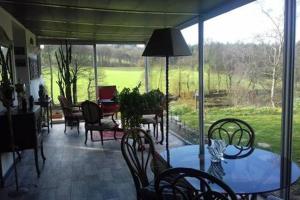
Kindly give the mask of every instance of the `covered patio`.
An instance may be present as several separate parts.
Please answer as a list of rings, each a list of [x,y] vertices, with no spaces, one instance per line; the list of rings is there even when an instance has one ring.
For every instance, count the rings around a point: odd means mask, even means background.
[[[94,75],[93,85],[96,89],[101,85],[97,75],[102,66],[97,65],[97,55],[102,50],[96,46],[102,44],[141,44],[146,45],[154,29],[175,28],[180,30],[198,23],[198,49],[197,62],[198,77],[196,101],[198,131],[199,155],[205,154],[208,141],[205,130],[204,89],[204,24],[207,20],[252,2],[254,0],[235,0],[179,1],[162,1],[158,0],[150,1],[135,0],[117,1],[82,1],[78,2],[60,1],[20,1],[0,0],[0,18],[4,19],[0,24],[8,36],[14,46],[13,79],[15,85],[21,78],[26,86],[26,93],[35,99],[39,99],[38,86],[42,82],[39,45],[60,45],[67,41],[73,45],[89,45],[93,46],[92,59]],[[46,129],[41,129],[41,135],[44,141],[44,149],[47,160],[42,166],[41,161],[41,175],[38,179],[35,173],[33,156],[29,150],[21,153],[21,160],[17,164],[20,185],[30,190],[18,199],[136,199],[135,187],[120,148],[120,140],[105,141],[104,145],[88,141],[87,145],[84,144],[84,124],[80,123],[78,136],[76,129],[72,129],[63,134],[64,130],[63,124],[48,125],[48,134]],[[295,24],[296,16],[295,12],[296,0],[289,1],[285,0],[284,31],[284,40],[282,88],[282,102],[280,153],[280,190],[276,192],[276,196],[285,199],[299,198],[295,189],[290,188],[292,173],[291,164],[292,158],[294,78],[295,46]],[[1,153],[2,175],[5,179],[5,187],[0,189],[0,199],[10,199],[9,194],[14,188],[14,174],[12,166],[12,159],[10,153]],[[167,142],[167,150],[189,144],[178,134],[169,129],[169,124],[167,124],[166,130],[170,134]],[[145,56],[144,67],[144,74],[145,92],[150,92],[149,68],[150,70],[149,58]],[[253,198],[261,199],[274,198],[267,189],[266,194],[256,193]],[[156,151],[160,153],[165,151],[165,145],[155,144]],[[32,70],[31,59],[35,60],[39,68]],[[0,103],[0,111],[5,113],[5,108]],[[20,67],[23,63],[17,62],[25,58],[25,65]],[[95,88],[95,98],[99,95]]]

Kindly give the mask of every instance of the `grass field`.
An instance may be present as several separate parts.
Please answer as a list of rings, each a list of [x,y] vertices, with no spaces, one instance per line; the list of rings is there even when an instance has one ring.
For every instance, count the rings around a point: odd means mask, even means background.
[[[208,129],[211,124],[218,119],[227,118],[231,117],[241,119],[247,122],[254,128],[255,132],[255,140],[256,146],[275,152],[280,153],[281,139],[281,109],[277,108],[261,107],[234,107],[230,108],[206,108],[205,113],[205,133],[207,134]],[[198,128],[198,114],[195,109],[180,102],[175,102],[177,103],[172,103],[171,108],[173,114],[179,115],[182,120],[187,126],[197,130]],[[293,159],[300,162],[300,114],[296,111],[300,111],[300,107],[296,106],[294,114],[293,146]]]

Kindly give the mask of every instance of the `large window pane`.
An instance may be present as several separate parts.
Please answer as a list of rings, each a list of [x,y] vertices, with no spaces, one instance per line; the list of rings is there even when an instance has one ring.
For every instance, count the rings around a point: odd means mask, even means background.
[[[185,39],[188,44],[192,54],[191,56],[177,57],[172,58],[170,64],[171,65],[170,72],[170,85],[171,93],[175,99],[170,103],[171,115],[171,124],[174,131],[189,142],[192,143],[199,143],[199,135],[198,104],[198,70],[198,24],[194,25],[182,30],[182,33]]]
[[[72,89],[72,93],[77,97],[77,102],[81,102],[88,99],[91,100],[96,100],[95,93],[94,68],[93,67],[93,51],[91,45],[72,45],[72,61],[70,66],[70,70],[71,76],[74,71],[76,65],[78,66],[77,81],[77,92]],[[58,72],[59,72],[57,60],[55,54],[56,52],[60,63],[59,45],[44,45],[44,46],[41,52],[42,61],[41,59],[42,69],[42,76],[49,96],[51,96],[55,104],[59,103],[57,98],[60,94],[58,83]],[[65,47],[63,44],[63,48]]]
[[[204,75],[205,87],[205,133],[207,134],[208,128],[217,120],[224,118],[235,118],[243,120],[249,124],[255,131],[255,147],[261,149],[267,150],[279,154],[281,153],[281,122],[282,78],[283,24],[283,0],[259,0],[206,21],[204,25],[205,55]],[[277,181],[281,181],[279,175]]]
[[[98,86],[111,85],[116,85],[119,92],[125,87],[132,88],[136,87],[141,82],[140,92],[145,92],[145,78],[144,57],[142,57],[142,53],[144,49],[144,45],[118,45],[98,44],[97,47],[97,60],[98,82]]]
[[[298,163],[299,166],[300,162],[300,111],[300,61],[299,63],[300,55],[300,20],[299,16],[300,8],[300,3],[298,0],[296,9],[297,13],[296,24],[296,38],[295,65],[295,78],[294,87],[295,87],[294,94],[294,110],[293,114],[294,119],[293,126],[293,138],[292,155],[292,159]],[[300,184],[298,183],[292,187],[290,192],[292,200],[293,199],[299,199],[300,197],[299,188],[300,190]]]

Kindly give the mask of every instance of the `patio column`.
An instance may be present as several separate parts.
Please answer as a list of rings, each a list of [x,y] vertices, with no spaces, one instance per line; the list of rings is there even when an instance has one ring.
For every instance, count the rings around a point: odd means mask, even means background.
[[[281,149],[282,154],[281,171],[281,186],[284,188],[288,188],[283,192],[282,197],[285,199],[289,199],[290,194],[289,187],[285,187],[290,185],[291,175],[291,166],[290,161],[292,160],[291,156],[292,152],[292,144],[293,122],[293,110],[294,88],[294,75],[295,49],[295,38],[296,4],[296,0],[285,0],[285,6],[284,29],[284,40],[283,63],[283,81],[282,104],[282,136]]]
[[[198,109],[199,129],[199,155],[202,156],[204,155],[204,150],[205,152],[204,145],[205,145],[204,138],[204,62],[203,57],[204,59],[204,41],[203,37],[204,27],[204,23],[203,19],[199,18],[198,23],[198,66],[199,64],[198,73],[198,104],[199,102]]]
[[[95,78],[95,90],[96,100],[98,96],[98,89],[97,91],[98,83],[97,68],[97,54],[96,43],[94,43],[93,46],[93,63]]]

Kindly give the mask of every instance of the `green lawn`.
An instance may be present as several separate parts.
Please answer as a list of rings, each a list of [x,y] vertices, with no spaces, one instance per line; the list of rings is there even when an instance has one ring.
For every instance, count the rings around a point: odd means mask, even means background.
[[[281,137],[280,135],[281,131],[281,109],[275,108],[276,109],[265,107],[235,107],[233,108],[207,108],[205,111],[205,131],[206,135],[209,127],[213,122],[219,119],[232,117],[241,119],[247,122],[254,128],[256,137],[255,140],[256,145],[262,148],[279,153],[280,153]],[[194,129],[198,129],[198,114],[195,109],[181,103],[174,103],[171,105],[171,109],[174,114],[179,115],[182,120],[186,124]],[[294,160],[300,161],[300,119],[300,114],[297,112],[295,112],[294,118],[293,147],[293,156]],[[264,147],[263,144],[268,144],[270,147]],[[300,111],[297,106],[296,111]]]

